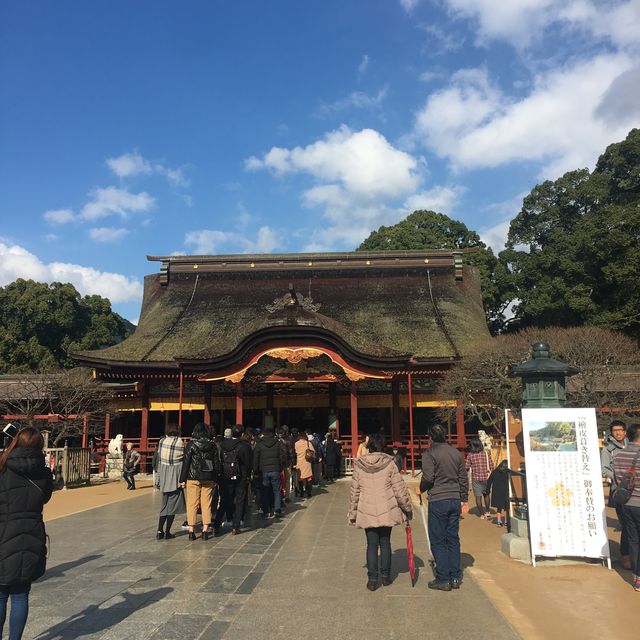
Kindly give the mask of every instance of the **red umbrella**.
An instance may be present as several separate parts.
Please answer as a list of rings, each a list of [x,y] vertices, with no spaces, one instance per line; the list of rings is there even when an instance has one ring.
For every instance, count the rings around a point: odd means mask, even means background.
[[[413,545],[411,525],[407,522],[406,526],[407,550],[409,571],[412,585],[413,587],[415,584],[415,565]]]

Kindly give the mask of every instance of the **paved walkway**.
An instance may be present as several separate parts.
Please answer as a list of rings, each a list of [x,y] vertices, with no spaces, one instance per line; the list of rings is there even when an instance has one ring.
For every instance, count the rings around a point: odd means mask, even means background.
[[[51,521],[47,526],[52,543],[49,569],[44,579],[33,586],[30,618],[24,638],[47,640],[93,638],[153,640],[231,638],[272,639],[297,637],[328,640],[335,638],[471,639],[491,637],[497,640],[518,638],[470,576],[459,591],[434,593],[425,587],[432,574],[425,560],[425,538],[418,518],[413,525],[419,578],[416,587],[411,588],[404,549],[404,532],[397,527],[392,535],[394,584],[370,594],[365,588],[364,533],[346,525],[348,481],[342,480],[304,503],[293,504],[283,521],[267,520],[258,528],[238,536],[224,535],[213,540],[189,542],[184,534],[171,541],[155,541],[154,533],[160,495],[148,492],[131,499]],[[464,564],[471,565],[475,560],[465,553]]]

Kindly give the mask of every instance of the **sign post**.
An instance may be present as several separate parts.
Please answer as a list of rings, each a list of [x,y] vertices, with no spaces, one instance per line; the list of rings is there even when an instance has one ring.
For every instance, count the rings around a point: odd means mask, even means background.
[[[594,408],[522,409],[522,420],[526,468],[526,477],[532,562],[535,567],[536,556],[549,557],[569,556],[605,559],[610,570],[611,565],[600,464],[596,417]]]

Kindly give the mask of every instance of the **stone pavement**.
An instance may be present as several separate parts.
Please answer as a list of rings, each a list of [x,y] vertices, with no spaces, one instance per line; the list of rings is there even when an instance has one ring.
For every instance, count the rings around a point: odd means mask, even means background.
[[[135,498],[48,522],[51,547],[48,573],[32,589],[31,610],[24,638],[43,640],[98,638],[106,639],[203,640],[214,638],[298,638],[329,640],[335,638],[427,638],[472,640],[476,638],[514,639],[518,637],[468,575],[461,589],[450,593],[429,591],[425,585],[432,576],[425,556],[425,537],[418,517],[413,527],[419,579],[415,588],[411,588],[404,548],[404,532],[397,527],[392,535],[394,585],[371,593],[365,589],[366,577],[364,532],[345,525],[349,480],[343,480],[319,492],[310,501],[293,503],[282,521],[270,520],[259,523],[258,528],[238,536],[225,535],[208,541],[189,542],[185,533],[170,541],[155,541],[154,534],[160,495],[147,492]],[[475,561],[467,553],[463,559],[467,567]]]

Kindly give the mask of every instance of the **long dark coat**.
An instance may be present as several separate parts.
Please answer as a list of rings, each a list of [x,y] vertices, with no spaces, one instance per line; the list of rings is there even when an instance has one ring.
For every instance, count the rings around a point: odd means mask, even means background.
[[[509,469],[501,470],[496,468],[491,473],[487,482],[487,493],[491,492],[491,499],[490,503],[493,508],[505,510],[508,508],[509,498]]]
[[[44,455],[41,450],[28,448],[16,448],[11,451],[7,460],[5,472],[0,475],[0,585],[22,585],[29,584],[44,574],[46,565],[46,535],[42,514],[43,506],[51,497],[53,485],[51,471],[45,465]]]

